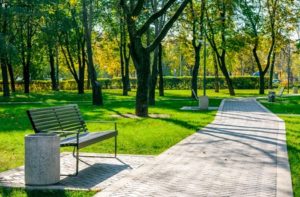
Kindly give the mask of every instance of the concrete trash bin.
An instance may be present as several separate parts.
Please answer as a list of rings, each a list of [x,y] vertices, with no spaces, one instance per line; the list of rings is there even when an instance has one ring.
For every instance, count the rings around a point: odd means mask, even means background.
[[[268,101],[271,102],[275,102],[275,97],[276,93],[274,91],[270,91],[268,95]]]
[[[58,135],[54,134],[47,134],[39,133],[25,136],[25,185],[49,185],[54,184],[60,181],[60,139]]]

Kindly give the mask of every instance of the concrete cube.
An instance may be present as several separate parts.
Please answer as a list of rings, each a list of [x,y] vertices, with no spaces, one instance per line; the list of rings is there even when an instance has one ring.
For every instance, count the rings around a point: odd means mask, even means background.
[[[39,133],[41,134],[37,134],[29,135],[25,136],[25,185],[49,185],[54,184],[60,181],[60,138],[55,134],[45,134]]]

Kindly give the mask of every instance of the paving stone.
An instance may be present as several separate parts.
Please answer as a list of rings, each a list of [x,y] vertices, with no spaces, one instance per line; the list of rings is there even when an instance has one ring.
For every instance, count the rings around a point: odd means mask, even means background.
[[[126,196],[212,196],[220,197],[221,196],[251,197],[284,196],[292,196],[291,178],[288,161],[286,147],[284,122],[253,99],[228,99],[223,101],[214,122],[213,122],[198,132],[188,137],[143,166],[133,171],[122,179],[95,195],[98,197],[105,196],[121,197]]]

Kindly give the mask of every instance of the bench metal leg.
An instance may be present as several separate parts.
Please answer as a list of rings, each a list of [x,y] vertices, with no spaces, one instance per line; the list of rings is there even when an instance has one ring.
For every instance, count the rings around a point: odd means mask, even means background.
[[[76,150],[76,172],[75,176],[79,175],[78,174],[79,168],[79,148],[77,145]]]
[[[61,174],[61,176],[77,176],[79,172],[79,148],[76,146],[74,146],[72,154],[75,159],[76,157],[76,172],[73,174]]]
[[[115,136],[115,159],[117,156],[117,136]]]

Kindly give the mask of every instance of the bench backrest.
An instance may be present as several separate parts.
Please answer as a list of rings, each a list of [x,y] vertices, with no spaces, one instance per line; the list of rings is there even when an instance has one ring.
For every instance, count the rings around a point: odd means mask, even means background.
[[[27,113],[30,119],[33,128],[36,133],[41,133],[39,132],[47,133],[55,131],[76,131],[85,132],[87,131],[85,122],[84,121],[77,105],[65,105],[67,106],[52,107],[28,110]]]

